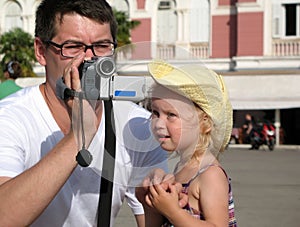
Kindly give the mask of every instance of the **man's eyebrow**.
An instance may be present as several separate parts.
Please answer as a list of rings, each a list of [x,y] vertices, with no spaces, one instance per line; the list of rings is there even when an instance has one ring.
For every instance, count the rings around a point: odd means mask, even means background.
[[[99,40],[92,43],[99,43],[103,42],[108,43],[114,43],[112,40],[108,39],[103,39]]]
[[[77,40],[70,39],[66,40],[63,42],[61,43],[82,43],[83,45],[83,42],[78,40]]]
[[[71,39],[69,39],[62,42],[63,43],[76,43],[85,44],[84,42],[77,40]],[[112,40],[108,39],[101,39],[99,40],[98,40],[92,43],[114,43]],[[88,45],[87,43],[86,45]]]

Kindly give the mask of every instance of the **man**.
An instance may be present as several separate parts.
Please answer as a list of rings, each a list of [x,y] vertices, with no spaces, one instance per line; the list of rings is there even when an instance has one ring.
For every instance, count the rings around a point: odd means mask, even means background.
[[[1,83],[0,84],[0,100],[9,95],[21,89],[21,87],[16,84],[15,81],[17,78],[21,76],[22,72],[21,66],[20,66],[19,62],[15,61],[9,61],[5,66],[4,70],[3,70],[5,81]]]
[[[249,114],[246,114],[245,117],[244,123],[242,127],[243,133],[244,142],[247,143],[251,143],[251,139],[253,135],[253,133],[255,129],[256,125],[254,117]],[[253,149],[252,146],[251,148]]]
[[[144,216],[143,208],[134,195],[134,188],[144,176],[142,172],[152,168],[164,166],[165,157],[150,135],[148,123],[149,113],[131,102],[123,101],[113,101],[113,106],[115,121],[116,146],[115,175],[112,180],[109,174],[102,171],[105,135],[104,106],[101,100],[82,100],[76,96],[65,100],[57,97],[56,91],[57,81],[62,80],[65,85],[77,94],[81,93],[81,86],[78,68],[84,59],[90,59],[95,56],[100,57],[113,55],[116,44],[116,24],[111,8],[105,0],[43,0],[37,9],[34,47],[37,60],[45,67],[46,77],[46,82],[38,86],[23,89],[0,103],[0,127],[2,131],[0,137],[0,217],[2,226],[95,226],[97,222],[97,211],[99,196],[99,188],[101,175],[114,182],[113,190],[112,207],[99,211],[104,213],[111,209],[111,226],[124,200],[127,197],[128,203],[136,217],[138,226],[144,226]],[[80,167],[75,159],[79,150],[83,147],[84,141],[93,158],[89,167]]]

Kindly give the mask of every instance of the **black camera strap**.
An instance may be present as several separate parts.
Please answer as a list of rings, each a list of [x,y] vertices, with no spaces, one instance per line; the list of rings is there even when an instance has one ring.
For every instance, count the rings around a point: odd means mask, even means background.
[[[105,139],[103,161],[101,183],[100,190],[100,194],[98,208],[98,218],[97,227],[110,227],[110,223],[112,204],[113,183],[114,175],[115,161],[116,143],[116,139],[115,134],[113,129],[114,119],[112,100],[104,100],[105,114]]]

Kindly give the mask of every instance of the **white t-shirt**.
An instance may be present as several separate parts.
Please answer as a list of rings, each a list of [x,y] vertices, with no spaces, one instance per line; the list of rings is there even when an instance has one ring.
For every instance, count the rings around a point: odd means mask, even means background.
[[[54,119],[40,91],[38,86],[26,88],[0,101],[0,176],[14,177],[31,167],[36,163],[63,138],[63,134]],[[134,195],[134,188],[151,169],[158,167],[166,168],[166,155],[152,136],[149,121],[149,114],[146,110],[131,102],[125,101],[113,101],[113,108],[115,120],[116,148],[115,170],[111,216],[111,226],[125,197],[134,214],[143,214],[143,208]],[[101,174],[110,180],[110,173],[102,173],[102,164],[104,148],[104,142],[105,116],[103,116],[99,129],[88,150],[93,154],[93,160],[90,166],[85,168],[78,166],[55,198],[32,226],[96,226]]]

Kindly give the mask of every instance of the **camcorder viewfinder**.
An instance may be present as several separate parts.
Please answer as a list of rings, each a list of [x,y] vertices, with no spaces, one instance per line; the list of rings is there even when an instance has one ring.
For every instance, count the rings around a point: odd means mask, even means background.
[[[103,57],[94,58],[91,60],[87,60],[82,63],[79,68],[82,90],[84,92],[86,99],[93,100],[107,100],[111,99],[116,100],[125,100],[137,102],[144,100],[148,96],[148,92],[151,84],[151,78],[146,76],[123,76],[117,75],[116,70],[116,65],[113,56]]]

